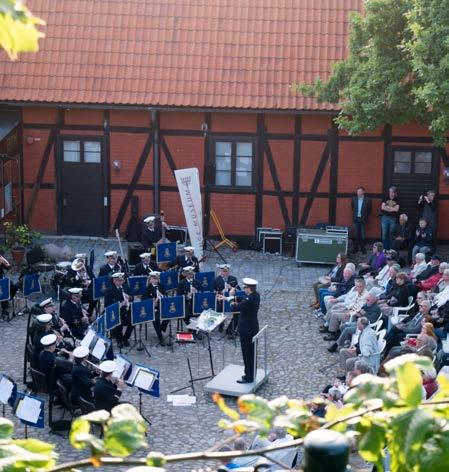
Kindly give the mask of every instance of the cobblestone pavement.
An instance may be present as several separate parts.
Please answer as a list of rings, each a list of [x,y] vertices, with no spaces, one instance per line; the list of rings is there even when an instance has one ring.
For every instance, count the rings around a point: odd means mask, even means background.
[[[257,393],[267,399],[285,394],[292,397],[312,397],[334,378],[339,368],[333,365],[338,358],[325,350],[327,344],[318,333],[319,324],[308,308],[312,295],[310,288],[312,283],[325,269],[320,266],[297,267],[294,259],[241,250],[235,253],[226,250],[222,253],[232,265],[232,273],[240,279],[245,276],[258,279],[262,301],[259,317],[261,326],[269,324],[269,366],[272,370],[269,380]],[[185,352],[186,348],[193,363],[194,376],[208,375],[210,371],[207,349],[201,345],[191,345],[185,348],[176,345],[173,353],[167,347],[156,347],[156,336],[151,325],[147,345],[151,352],[151,358],[134,350],[128,355],[132,360],[159,369],[161,373],[161,398],[143,397],[143,413],[151,419],[152,424],[148,438],[149,449],[166,453],[180,453],[207,449],[225,438],[225,434],[216,426],[221,414],[202,389],[205,382],[197,383],[197,404],[189,407],[173,407],[166,399],[167,393],[188,383],[188,375]],[[25,317],[15,317],[10,324],[4,322],[0,326],[0,347],[1,371],[10,374],[22,388],[22,371],[26,321]],[[216,371],[230,363],[242,364],[239,344],[229,340],[224,340],[219,332],[212,334],[212,344]],[[94,249],[96,256],[96,271],[103,260],[104,250],[118,249],[116,240],[56,238],[47,240],[60,245],[67,244],[76,252]],[[30,435],[56,443],[61,462],[83,457],[83,453],[72,449],[65,438],[50,434],[48,428],[44,430],[31,430]],[[128,387],[121,398],[138,406],[138,394]],[[220,259],[211,251],[203,269],[214,269]],[[16,437],[24,437],[24,427],[17,424]],[[190,465],[172,466],[169,470],[190,470]],[[60,415],[56,409],[55,419]]]

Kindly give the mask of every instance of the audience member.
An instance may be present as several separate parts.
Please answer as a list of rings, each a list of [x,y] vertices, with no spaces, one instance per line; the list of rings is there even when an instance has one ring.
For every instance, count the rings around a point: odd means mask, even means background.
[[[396,187],[390,187],[387,194],[383,200],[380,207],[381,223],[382,242],[385,249],[387,250],[391,249],[392,242],[393,238],[393,231],[399,215],[400,207],[400,203],[398,198],[397,191]]]
[[[422,216],[426,221],[429,227],[433,230],[434,234],[436,233],[437,219],[436,217],[437,213],[437,207],[435,199],[436,193],[434,190],[428,190],[425,196],[421,194],[418,199],[418,205],[422,211]]]
[[[404,213],[399,216],[399,221],[396,223],[392,232],[393,243],[392,244],[393,249],[399,254],[400,250],[405,250],[409,252],[411,248],[412,238],[412,231],[408,222],[408,216]]]
[[[369,258],[368,261],[360,264],[361,269],[359,271],[359,275],[364,275],[370,272],[374,273],[376,276],[379,271],[386,263],[386,255],[384,252],[382,243],[378,242],[373,244],[372,253]]]
[[[415,232],[414,239],[414,245],[412,251],[412,259],[414,259],[417,253],[428,254],[432,252],[433,244],[433,233],[431,227],[427,223],[426,219],[420,218],[418,227]]]
[[[366,225],[368,222],[369,216],[371,212],[371,201],[365,194],[365,188],[361,186],[356,189],[356,196],[353,197],[351,201],[351,205],[353,216],[354,237],[353,240],[354,247],[353,249],[355,253],[360,249],[363,254],[367,253],[365,247],[366,239]]]

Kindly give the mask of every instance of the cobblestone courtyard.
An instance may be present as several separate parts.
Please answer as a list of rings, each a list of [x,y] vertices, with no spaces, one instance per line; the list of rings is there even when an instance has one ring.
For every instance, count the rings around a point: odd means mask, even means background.
[[[269,326],[268,356],[271,373],[269,380],[257,393],[267,399],[285,394],[291,397],[311,397],[318,393],[337,374],[338,366],[328,367],[338,359],[326,351],[326,345],[317,329],[319,324],[308,307],[311,300],[311,284],[325,269],[320,266],[297,267],[294,259],[263,254],[251,251],[239,251],[235,253],[224,251],[224,255],[232,267],[232,272],[240,281],[244,276],[255,277],[259,282],[259,289],[262,299],[259,315],[260,324]],[[207,346],[191,345],[185,348],[176,345],[173,353],[166,347],[156,347],[156,338],[153,327],[149,325],[147,345],[151,352],[151,358],[134,350],[128,355],[132,360],[159,369],[161,374],[161,398],[143,397],[143,413],[151,419],[152,424],[148,437],[149,450],[171,453],[190,452],[209,448],[226,437],[224,432],[218,428],[217,423],[221,415],[207,393],[203,393],[202,387],[206,381],[196,383],[197,402],[195,406],[175,407],[167,401],[167,393],[188,383],[188,374],[185,351],[189,352],[195,377],[208,375],[210,371]],[[0,347],[1,371],[10,374],[22,389],[22,370],[26,323],[25,317],[15,317],[10,324],[4,322],[0,326]],[[239,344],[223,338],[217,331],[211,338],[216,372],[229,363],[242,364]],[[47,240],[60,245],[69,244],[75,252],[95,250],[96,257],[95,272],[103,261],[103,252],[108,249],[119,249],[115,240],[87,239],[66,239]],[[44,430],[31,430],[30,435],[56,443],[61,462],[81,457],[83,453],[72,449],[65,438],[50,434],[47,426]],[[121,398],[138,406],[138,394],[128,387]],[[216,254],[210,252],[203,268],[213,270],[220,261]],[[24,437],[24,428],[19,424],[16,429],[16,437]],[[185,465],[173,467],[168,470],[191,470]],[[57,408],[54,417],[61,416]],[[6,417],[12,417],[9,410]]]

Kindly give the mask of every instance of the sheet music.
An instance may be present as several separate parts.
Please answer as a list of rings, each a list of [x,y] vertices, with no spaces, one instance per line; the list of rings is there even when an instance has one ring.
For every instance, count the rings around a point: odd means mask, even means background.
[[[90,345],[94,339],[96,335],[95,331],[91,329],[89,329],[84,337],[80,342],[81,346],[83,346],[89,349]]]
[[[116,364],[116,367],[112,375],[117,378],[122,378],[123,376],[129,368],[129,366],[132,364],[122,357],[122,356],[118,355],[115,360]]]
[[[98,339],[92,351],[91,355],[100,361],[103,357],[106,351],[106,342],[102,339]]]
[[[155,375],[143,369],[140,369],[137,373],[134,382],[134,386],[143,390],[149,391],[150,390],[155,380]]]
[[[8,377],[3,376],[0,381],[0,403],[4,404],[8,404],[7,403],[11,396],[13,391],[14,385],[14,383],[7,378]]]
[[[190,406],[196,403],[196,398],[195,396],[177,395],[173,395],[173,406]]]
[[[127,380],[126,381],[129,385],[133,385],[134,381],[138,371],[139,371],[140,367],[135,364],[133,364],[132,370]]]
[[[33,424],[37,423],[41,412],[41,408],[42,404],[39,400],[26,396],[20,400],[17,408],[15,413],[18,418]]]

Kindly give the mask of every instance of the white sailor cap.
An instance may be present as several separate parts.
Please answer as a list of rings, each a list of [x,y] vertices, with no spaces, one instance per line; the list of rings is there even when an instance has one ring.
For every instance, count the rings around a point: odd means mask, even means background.
[[[38,322],[44,324],[49,323],[52,319],[52,315],[50,314],[41,314],[36,317],[36,318]]]
[[[242,281],[245,286],[256,286],[258,283],[258,281],[254,279],[250,278],[243,278]]]
[[[161,273],[162,272],[156,271],[151,271],[149,274],[150,277],[159,277]]]
[[[47,346],[48,346],[52,345],[56,343],[57,337],[55,334],[48,334],[50,335],[43,336],[40,341],[42,345]]]
[[[145,222],[143,223],[150,223],[154,221],[155,220],[155,216],[150,216],[146,217],[143,221]]]
[[[142,259],[149,258],[151,258],[151,253],[146,252],[141,254],[138,256]]]
[[[195,250],[196,249],[192,246],[185,246],[184,249],[184,251],[186,251],[190,252]]]
[[[89,354],[89,349],[85,346],[79,346],[73,350],[73,355],[76,358],[83,358],[88,356]]]
[[[70,267],[72,263],[69,261],[61,261],[56,264],[58,268],[66,268]]]
[[[182,268],[182,272],[194,272],[195,268],[192,266],[186,266]]]
[[[46,299],[41,302],[40,301],[39,307],[44,308],[49,305],[54,303],[53,302],[53,301],[51,297]]]
[[[108,373],[113,373],[116,367],[116,363],[115,361],[107,360],[108,361],[103,361],[103,362],[99,364],[99,369],[103,372]]]
[[[79,258],[74,259],[74,260],[71,265],[71,269],[75,271],[77,271],[81,270],[85,268],[85,265],[83,260]]]
[[[87,257],[86,253],[77,253],[76,255],[75,253],[75,258],[85,258]]]
[[[107,257],[117,256],[117,252],[115,251],[108,251],[104,253],[104,256]]]
[[[83,289],[79,287],[68,288],[69,293],[74,294],[78,294],[78,295],[82,293]]]
[[[217,266],[219,267],[218,268],[222,270],[230,270],[231,266],[228,264],[221,264]]]
[[[123,272],[117,272],[115,273],[114,273],[110,276],[114,279],[123,279],[125,275]]]

